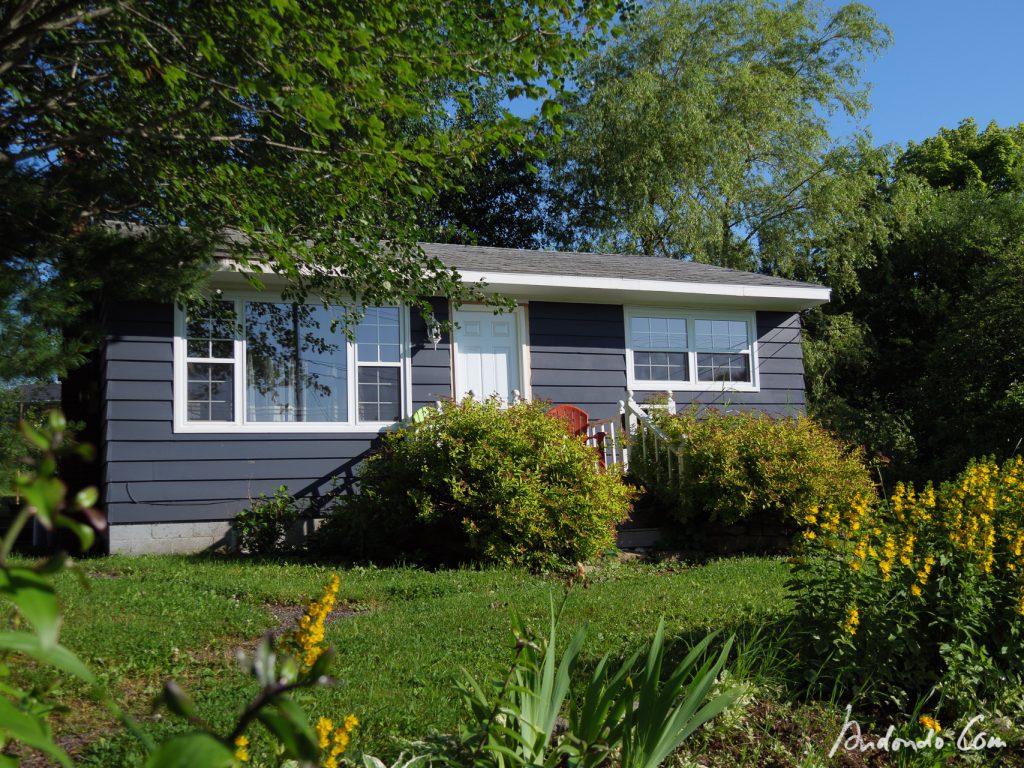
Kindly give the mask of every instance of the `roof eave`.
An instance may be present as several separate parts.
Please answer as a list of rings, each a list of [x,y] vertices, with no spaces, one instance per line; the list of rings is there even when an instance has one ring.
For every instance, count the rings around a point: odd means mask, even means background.
[[[822,305],[830,301],[830,288],[808,284],[804,286],[693,282],[638,279],[625,279],[517,273],[506,273],[459,270],[464,283],[486,282],[488,291],[523,298],[541,298],[551,300],[564,300],[647,304],[664,303],[704,306],[743,307],[799,311]]]

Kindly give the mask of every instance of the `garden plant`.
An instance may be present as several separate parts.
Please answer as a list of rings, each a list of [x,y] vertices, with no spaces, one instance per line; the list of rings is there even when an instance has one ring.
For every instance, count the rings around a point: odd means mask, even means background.
[[[339,585],[335,576],[319,599],[310,602],[297,627],[279,639],[269,634],[262,639],[253,658],[242,660],[246,670],[259,685],[258,693],[242,709],[229,733],[219,733],[198,717],[194,701],[173,681],[166,682],[159,700],[169,711],[187,721],[189,729],[158,744],[118,702],[93,671],[58,640],[62,618],[53,581],[56,574],[75,566],[63,552],[28,567],[11,561],[10,553],[19,532],[34,519],[47,529],[68,528],[78,537],[83,549],[88,549],[105,522],[93,508],[98,495],[94,487],[80,491],[68,509],[66,485],[57,477],[58,457],[72,450],[82,455],[90,454],[89,448],[67,446],[67,424],[62,414],[52,412],[43,430],[22,423],[23,435],[39,451],[14,481],[26,502],[0,544],[0,594],[16,611],[13,627],[0,633],[0,653],[15,660],[30,659],[82,684],[143,744],[147,768],[168,768],[187,765],[196,768],[226,768],[250,761],[249,740],[253,724],[258,722],[273,736],[273,765],[288,760],[334,768],[357,721],[351,714],[338,725],[322,717],[314,727],[295,697],[296,691],[330,683],[326,674],[332,654],[324,644],[323,622],[332,608]],[[73,764],[53,734],[47,718],[61,703],[44,692],[19,688],[15,682],[4,681],[0,689],[0,766],[18,766],[18,759],[7,751],[12,744],[45,754],[64,767]],[[0,674],[10,678],[11,668],[4,664]]]
[[[856,498],[871,498],[875,490],[861,450],[844,444],[807,416],[774,418],[759,412],[739,412],[696,406],[675,415],[656,408],[651,415],[678,457],[679,475],[667,476],[663,455],[659,461],[651,451],[633,450],[629,470],[674,522],[687,526],[702,521],[726,525],[753,519],[771,524],[795,524],[810,505],[844,505]]]
[[[801,551],[793,561],[793,586],[802,659],[818,686],[841,685],[844,689],[907,709],[921,702],[955,717],[983,706],[987,711],[1022,714],[1020,693],[1024,670],[1020,649],[1024,640],[1024,458],[1017,456],[1000,465],[988,458],[970,463],[956,479],[937,488],[897,484],[887,501],[876,505],[870,497],[860,496],[847,503],[809,506],[804,514]]]
[[[520,402],[503,409],[495,399],[481,402],[468,398],[433,410],[425,419],[384,435],[378,451],[366,459],[359,473],[360,495],[341,499],[321,532],[324,548],[382,561],[399,559],[450,564],[473,562],[543,568],[586,561],[615,544],[615,526],[626,518],[634,493],[616,470],[598,470],[596,452],[567,431],[562,421],[545,417],[543,404]]]

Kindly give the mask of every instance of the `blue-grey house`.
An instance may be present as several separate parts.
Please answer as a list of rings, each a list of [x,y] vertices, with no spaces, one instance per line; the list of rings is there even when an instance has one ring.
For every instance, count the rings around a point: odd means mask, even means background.
[[[252,292],[238,273],[221,273],[213,283],[242,324],[222,323],[215,317],[187,317],[173,305],[132,304],[113,307],[107,315],[107,339],[97,362],[99,414],[94,438],[99,444],[102,501],[110,527],[111,552],[188,551],[208,547],[223,537],[234,514],[260,493],[285,484],[295,495],[316,497],[352,483],[357,465],[381,433],[422,406],[468,394],[514,396],[578,405],[596,419],[613,415],[629,391],[639,400],[652,393],[671,392],[677,403],[719,403],[777,414],[800,413],[805,402],[798,312],[828,301],[827,287],[668,259],[425,244],[424,251],[458,270],[468,283],[486,278],[489,289],[518,299],[516,311],[497,315],[481,304],[451,308],[446,300],[433,300],[435,318],[457,323],[454,333],[439,335],[418,314],[400,306],[369,309],[352,342],[340,332],[318,342],[305,340],[304,329],[329,328],[329,313],[321,306],[294,307],[268,292]]]

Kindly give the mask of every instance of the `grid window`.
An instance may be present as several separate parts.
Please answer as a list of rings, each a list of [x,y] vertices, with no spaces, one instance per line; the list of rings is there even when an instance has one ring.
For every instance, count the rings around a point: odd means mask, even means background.
[[[189,421],[234,421],[233,398],[233,363],[191,363],[187,363],[187,412]]]
[[[695,311],[692,316],[682,311],[671,317],[668,312],[656,311],[646,314],[641,310],[635,314],[627,313],[629,346],[631,351],[632,379],[640,388],[672,389],[699,388],[712,382],[753,385],[753,350],[750,335],[750,321],[725,315],[717,317],[708,312]]]
[[[338,325],[343,316],[339,310],[314,304],[248,300],[241,298],[211,304],[184,317],[177,385],[183,408],[178,417],[187,423],[225,422],[242,428],[252,424],[254,431],[269,423],[298,423],[357,426],[362,423],[391,422],[402,418],[405,355],[400,307],[370,307],[350,338]]]
[[[698,382],[711,382],[749,383],[751,379],[749,342],[746,321],[695,319],[696,363]]]
[[[399,309],[395,307],[381,307],[377,308],[368,308],[356,331],[358,358],[359,363],[398,363],[400,359],[401,342]]]
[[[359,417],[361,421],[391,421],[399,419],[401,411],[400,392],[400,370],[396,367],[382,367],[360,366],[358,377]]]
[[[203,306],[190,313],[187,329],[187,353],[189,358],[222,359],[233,359],[234,321],[234,301],[218,301]]]
[[[749,357],[745,354],[703,353],[697,353],[697,366],[698,380],[702,382],[750,382]]]
[[[687,381],[688,377],[687,355],[683,353],[655,352],[634,352],[634,374],[637,379],[655,381]]]
[[[235,326],[234,301],[217,301],[200,307],[191,313],[186,331],[186,417],[188,421],[201,422],[234,422],[234,367]]]
[[[708,351],[738,352],[747,350],[748,346],[747,323],[742,321],[695,319],[696,349]]]
[[[674,382],[685,382],[689,379],[687,353],[687,328],[685,319],[653,316],[637,316],[630,319],[630,337],[633,350],[634,377],[639,380]]]

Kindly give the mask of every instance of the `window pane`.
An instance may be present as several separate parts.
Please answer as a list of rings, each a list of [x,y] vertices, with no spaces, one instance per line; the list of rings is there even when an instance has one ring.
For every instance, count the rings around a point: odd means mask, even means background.
[[[246,419],[253,422],[335,422],[348,420],[347,344],[343,331],[331,332],[332,319],[337,319],[338,313],[318,305],[302,305],[286,303],[246,302]]]
[[[189,315],[187,323],[187,356],[192,357],[230,359],[234,357],[233,349],[234,329],[234,301],[220,301],[201,306],[193,310]]]
[[[687,354],[683,353],[655,352],[634,352],[634,377],[639,380],[678,382],[688,382]]]
[[[368,308],[356,331],[359,362],[400,362],[400,332],[399,311],[397,307],[375,307]]]
[[[698,380],[706,382],[750,382],[749,355],[743,354],[697,353]]]
[[[401,417],[400,389],[400,369],[396,367],[370,367],[364,366],[359,368],[358,379],[359,420],[364,421],[395,421]]]
[[[681,318],[649,317],[632,317],[630,323],[631,344],[633,349],[648,350],[652,349],[671,350],[685,350],[687,345],[686,328],[686,321]]]
[[[188,363],[187,368],[187,417],[189,421],[234,421],[233,397],[234,377],[233,364],[215,363]]]
[[[743,351],[748,350],[747,325],[744,321],[722,320],[712,320],[696,319],[695,324],[696,346],[698,350],[729,351]]]

